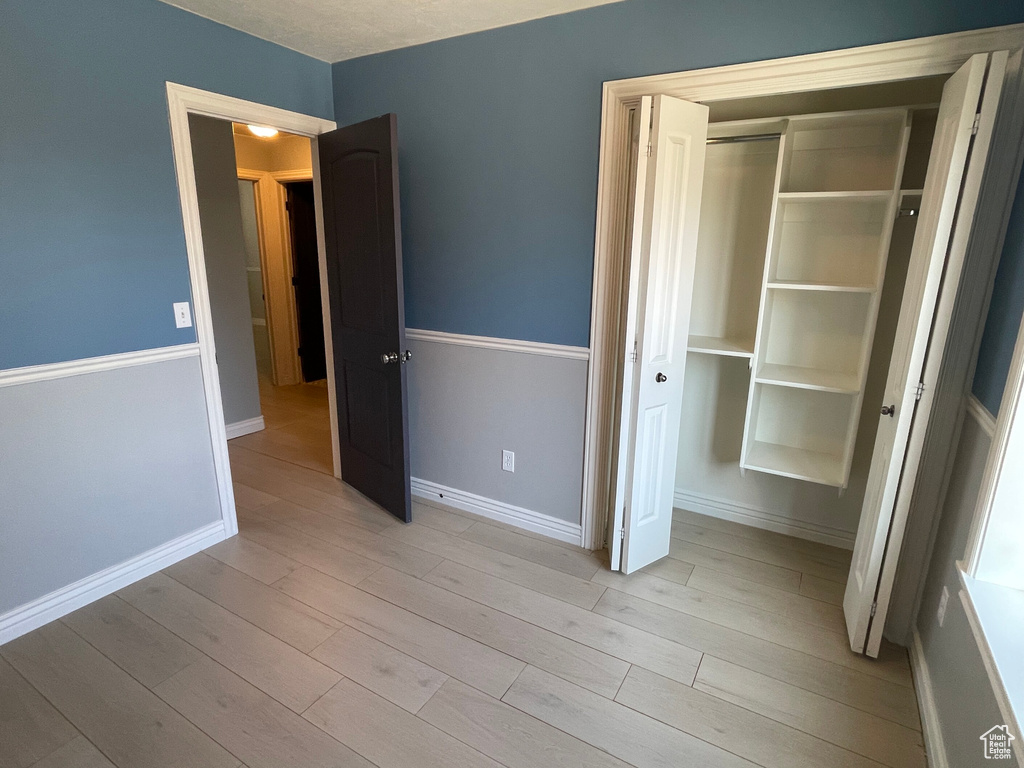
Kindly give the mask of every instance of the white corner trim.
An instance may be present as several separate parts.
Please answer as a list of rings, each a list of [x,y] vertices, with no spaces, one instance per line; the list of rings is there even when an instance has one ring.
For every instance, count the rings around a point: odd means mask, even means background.
[[[98,572],[26,604],[0,615],[0,645],[14,639],[175,563],[227,538],[223,521],[217,521],[170,541],[119,564]]]
[[[427,500],[438,501],[457,509],[489,519],[502,522],[564,542],[576,545],[580,544],[580,525],[567,522],[551,516],[464,491],[451,488],[429,481],[413,477],[411,481],[411,490],[414,495]]]
[[[229,440],[249,434],[264,430],[265,426],[264,418],[261,414],[260,416],[249,419],[236,422],[226,425],[226,431],[227,439]]]
[[[180,345],[74,360],[70,361],[0,370],[0,387],[12,386],[141,365],[194,356],[198,356],[200,352],[198,342]]]
[[[414,329],[406,329],[407,339],[498,350],[520,353],[580,360],[588,360],[590,356],[590,348],[538,342],[450,333],[430,330]]]
[[[760,508],[685,490],[677,487],[674,494],[674,506],[713,517],[849,550],[853,549],[856,534],[839,529],[803,521],[797,521]]]
[[[972,394],[967,397],[966,412],[972,416],[990,439],[994,438],[996,430],[996,419],[986,407]]]
[[[920,634],[915,626],[912,633],[912,640],[910,648],[910,661],[921,721],[928,768],[949,768],[942,732],[941,722],[935,701],[933,688]]]

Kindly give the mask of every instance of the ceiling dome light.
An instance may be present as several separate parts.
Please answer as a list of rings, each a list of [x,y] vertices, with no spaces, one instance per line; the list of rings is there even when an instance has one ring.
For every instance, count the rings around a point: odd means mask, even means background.
[[[270,127],[249,124],[247,127],[250,132],[254,135],[261,138],[272,138],[278,134],[278,130]]]

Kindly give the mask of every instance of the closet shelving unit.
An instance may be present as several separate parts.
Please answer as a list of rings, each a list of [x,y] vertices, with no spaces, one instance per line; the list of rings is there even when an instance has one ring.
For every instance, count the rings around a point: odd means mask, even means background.
[[[844,488],[848,482],[892,230],[902,197],[900,185],[910,129],[909,110],[901,108],[789,117],[777,146],[777,162],[756,326],[749,352],[752,368],[739,467]]]

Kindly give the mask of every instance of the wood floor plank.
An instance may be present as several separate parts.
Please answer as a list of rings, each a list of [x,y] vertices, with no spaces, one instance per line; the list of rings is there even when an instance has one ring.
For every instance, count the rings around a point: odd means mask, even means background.
[[[61,622],[54,622],[0,647],[0,654],[55,706],[72,724],[116,765],[143,768],[196,768],[236,768],[240,762],[213,740],[186,720],[149,690],[118,667]]]
[[[510,768],[579,768],[628,768],[626,763],[548,724],[455,680],[449,679],[418,714],[421,718]]]
[[[717,697],[894,768],[925,768],[926,764],[920,732],[864,712],[706,654],[693,687]]]
[[[233,470],[233,476],[244,483],[277,497],[316,511],[341,519],[374,532],[382,530],[390,525],[393,521],[382,518],[380,510],[374,509],[339,495],[318,490],[303,483],[289,478],[283,478],[275,469],[258,468],[242,465]]]
[[[533,664],[593,691],[611,698],[621,683],[630,664],[624,661],[512,616],[495,610],[439,587],[384,567],[360,584],[361,589],[529,664]]]
[[[318,537],[340,548],[357,554],[361,557],[415,576],[421,576],[437,566],[442,558],[427,551],[410,546],[390,537],[381,535],[347,523],[336,518],[305,509],[288,501],[281,501],[259,510],[261,514],[313,536]]]
[[[879,768],[879,763],[699,690],[689,687],[634,666],[616,697],[616,701],[672,727],[719,746],[768,768],[819,768],[824,765],[830,768]]]
[[[413,657],[446,674],[494,696],[501,697],[524,667],[524,663],[510,656],[372,595],[350,586],[310,568],[303,568],[280,581],[276,586],[284,592],[374,638]]]
[[[701,652],[594,613],[536,593],[528,589],[450,562],[445,562],[424,579],[448,590],[605,653],[633,664],[643,664],[685,684],[692,682],[701,658]]]
[[[336,632],[342,623],[202,553],[199,553],[164,570],[167,575],[224,608],[303,652],[308,653]]]
[[[453,768],[499,768],[498,764],[483,754],[350,680],[344,679],[305,713],[304,717],[381,768]]]
[[[644,573],[681,584],[687,584],[689,577],[696,566],[671,557],[665,557],[645,567],[639,572]],[[603,572],[608,572],[607,568],[600,570],[595,576],[593,580],[598,581]]]
[[[152,688],[199,659],[202,655],[193,647],[149,617],[115,595],[109,595],[64,617],[62,621],[108,658],[148,688]]]
[[[704,768],[753,768],[754,764],[735,755],[620,704],[595,694],[533,667],[527,667],[503,698],[506,703],[619,758],[639,768],[675,768],[692,765]]]
[[[370,504],[353,490],[345,486],[330,492],[314,487],[315,483],[326,482],[343,486],[341,482],[320,473],[315,473],[300,480],[289,476],[289,473],[302,468],[289,465],[290,469],[284,470],[270,459],[266,459],[264,465],[257,467],[243,465],[233,466],[233,476],[250,486],[256,488],[279,498],[351,523],[375,532],[390,526],[395,520],[381,509]]]
[[[800,572],[695,544],[673,537],[670,542],[669,557],[683,561],[693,566],[702,566],[707,568],[796,593],[799,592]]]
[[[568,574],[588,581],[601,566],[600,560],[593,554],[581,549],[573,549],[531,537],[482,522],[478,522],[462,533],[461,537],[489,548],[498,550]]]
[[[235,481],[233,487],[235,502],[236,506],[251,511],[274,502],[279,498],[251,487],[242,483]]]
[[[381,567],[377,562],[338,547],[284,524],[271,522],[264,518],[256,520],[239,521],[240,536],[302,564],[316,569],[335,578],[350,584],[356,584]]]
[[[667,638],[680,641],[693,648],[862,710],[914,728],[918,720],[916,699],[913,689],[736,631],[615,590],[608,590],[595,608],[596,612]]]
[[[382,642],[346,625],[329,639],[311,653],[313,657],[350,679],[380,696],[414,714],[418,712],[427,700],[449,679],[447,675],[412,657]]]
[[[778,614],[644,574],[635,573],[621,580],[614,589],[692,616],[710,621],[755,637],[904,685],[911,685],[910,672],[906,660],[892,657],[886,660],[875,660],[853,653],[850,649],[843,625],[830,629],[800,621]]]
[[[694,569],[685,586],[752,606],[841,633],[845,632],[845,620],[842,608],[796,594],[704,568],[699,567]]]
[[[816,556],[821,560],[849,566],[852,556],[851,550],[796,537],[744,524],[687,511],[678,508],[673,510],[673,521],[693,525],[727,534],[794,550]]]
[[[846,562],[838,563],[823,555],[806,553],[770,542],[756,541],[683,523],[672,522],[672,537],[688,542],[742,557],[839,582],[846,582],[850,566]]]
[[[215,662],[206,659],[187,668],[159,686],[156,691],[161,698],[244,761],[249,768],[280,768],[287,766],[310,768],[372,768],[371,764],[291,710]]]
[[[209,656],[296,712],[302,712],[341,678],[336,672],[174,580],[161,572],[119,591],[119,596]]]
[[[236,535],[204,550],[206,554],[266,584],[271,584],[300,567],[301,564],[242,536]]]
[[[12,667],[0,657],[0,768],[26,768],[80,736],[75,728],[35,689]]]
[[[384,534],[413,546],[422,548],[446,559],[513,582],[541,593],[589,610],[594,606],[604,591],[603,586],[470,541],[429,529],[415,522],[409,525],[399,525],[387,530]]]
[[[422,503],[413,499],[413,520],[417,523],[442,532],[456,535],[462,533],[478,521],[428,504]]]
[[[800,582],[799,593],[804,596],[838,606],[842,606],[846,587],[845,583],[840,583],[824,579],[807,574],[803,574]]]
[[[32,765],[31,768],[115,768],[113,764],[90,742],[83,736],[79,736]]]
[[[285,481],[298,484],[350,502],[354,505],[363,505],[374,512],[373,517],[384,523],[388,523],[392,518],[351,486],[330,474],[314,470],[281,460],[275,457],[241,448],[237,451],[232,444],[230,448],[232,465],[239,465],[260,471],[266,475]],[[326,449],[330,450],[328,434]]]

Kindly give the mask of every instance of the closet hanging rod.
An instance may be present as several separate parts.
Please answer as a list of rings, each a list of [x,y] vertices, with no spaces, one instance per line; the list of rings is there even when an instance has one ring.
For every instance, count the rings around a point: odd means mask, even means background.
[[[709,138],[705,141],[708,145],[725,143],[744,142],[774,140],[779,139],[782,133],[767,133],[765,134],[760,134],[744,135],[728,137]]]

